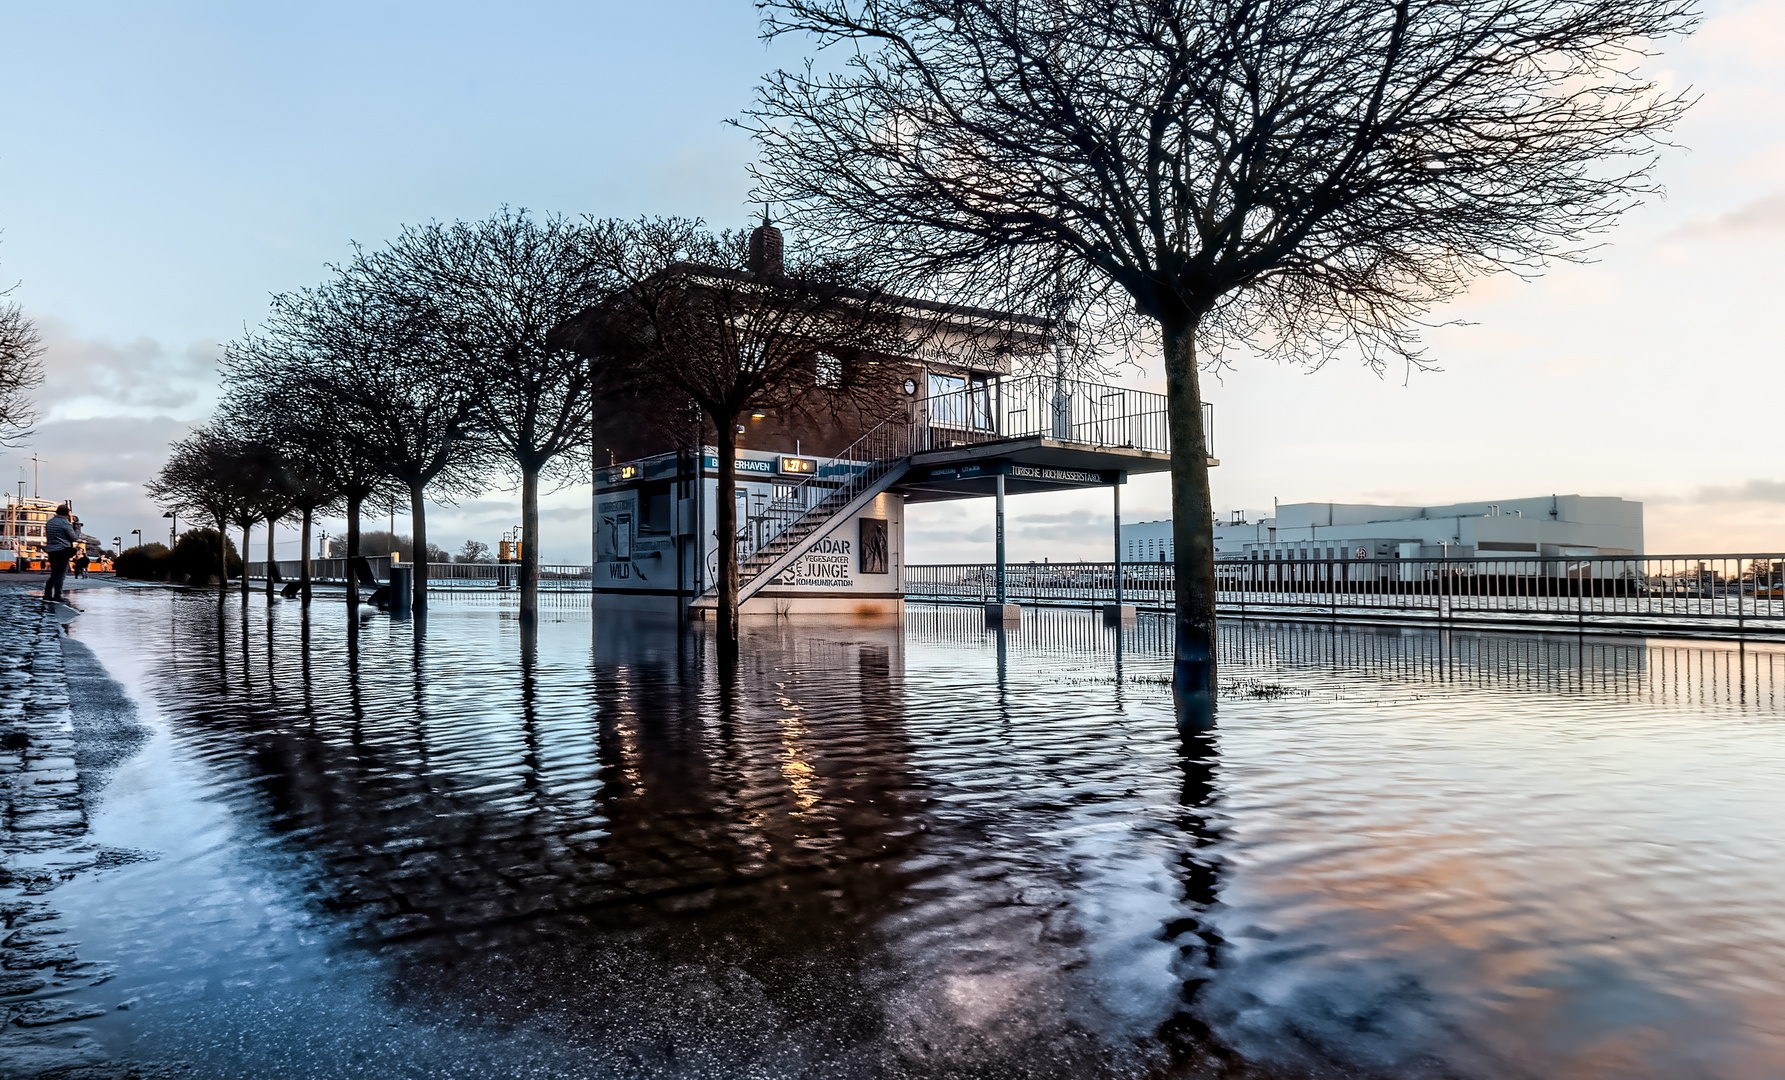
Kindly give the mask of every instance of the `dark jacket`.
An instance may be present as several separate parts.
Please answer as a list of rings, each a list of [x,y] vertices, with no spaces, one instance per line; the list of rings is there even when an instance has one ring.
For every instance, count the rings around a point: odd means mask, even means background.
[[[57,515],[50,517],[45,529],[46,549],[50,552],[54,552],[71,549],[79,542],[79,533],[70,519]]]

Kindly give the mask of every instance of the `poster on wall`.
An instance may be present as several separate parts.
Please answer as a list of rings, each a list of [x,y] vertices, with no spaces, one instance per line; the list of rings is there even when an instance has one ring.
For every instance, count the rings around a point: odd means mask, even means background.
[[[611,578],[631,577],[629,564],[632,557],[634,523],[636,502],[630,494],[625,497],[598,502],[596,509],[596,562],[608,564],[607,576]]]
[[[888,573],[889,557],[888,522],[883,519],[861,517],[858,521],[858,572],[864,574],[884,574]]]

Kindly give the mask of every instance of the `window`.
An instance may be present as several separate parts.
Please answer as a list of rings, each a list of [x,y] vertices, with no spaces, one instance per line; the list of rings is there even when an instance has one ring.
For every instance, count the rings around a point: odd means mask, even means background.
[[[843,378],[843,361],[835,355],[827,352],[818,352],[815,356],[815,381],[818,386],[834,388],[842,385]]]
[[[937,426],[972,429],[978,431],[995,431],[990,381],[985,375],[975,375],[970,378],[931,372],[928,377],[931,423]]]
[[[936,426],[965,427],[968,415],[968,404],[964,392],[966,388],[966,378],[931,372],[928,377],[928,395],[930,399],[930,422]]]

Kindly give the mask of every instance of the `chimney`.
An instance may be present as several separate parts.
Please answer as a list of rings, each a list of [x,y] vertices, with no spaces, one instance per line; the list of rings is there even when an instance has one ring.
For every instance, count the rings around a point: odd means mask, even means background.
[[[784,276],[783,247],[783,233],[770,223],[765,204],[762,224],[755,228],[750,235],[748,255],[748,269],[753,275],[763,278],[779,278]]]

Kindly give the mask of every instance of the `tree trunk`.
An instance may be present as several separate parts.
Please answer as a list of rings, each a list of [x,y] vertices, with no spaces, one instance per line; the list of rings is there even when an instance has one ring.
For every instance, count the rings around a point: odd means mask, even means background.
[[[241,548],[241,557],[244,564],[241,585],[241,590],[245,602],[250,592],[249,576],[247,568],[251,552],[251,522],[244,521],[241,526],[243,541]]]
[[[358,495],[350,495],[347,500],[347,602],[350,608],[356,607],[359,601],[357,573],[361,542],[360,533],[360,519],[363,497]]]
[[[277,577],[276,563],[275,558],[276,554],[275,545],[276,519],[269,516],[268,521],[266,548],[267,570],[266,591],[269,601],[275,594],[275,581]]]
[[[1168,420],[1172,451],[1171,474],[1175,566],[1174,659],[1173,687],[1179,727],[1200,731],[1212,723],[1216,682],[1216,590],[1214,568],[1213,519],[1195,342],[1196,323],[1189,321],[1162,325],[1168,392]]]
[[[311,599],[311,558],[310,551],[313,515],[313,508],[307,507],[302,510],[300,564],[300,591],[302,602],[307,605]]]
[[[715,608],[721,655],[736,656],[739,640],[739,567],[737,551],[736,492],[736,417],[716,417],[718,464],[716,527],[718,566],[718,584]]]
[[[425,612],[428,575],[428,555],[423,484],[411,482],[410,486],[412,525],[413,584],[412,597],[412,611],[418,613]]]
[[[538,466],[523,464],[522,469],[523,474],[522,495],[522,546],[520,566],[520,616],[524,624],[537,619],[539,562],[538,549],[539,518],[538,491],[540,470]]]
[[[219,539],[220,557],[220,571],[219,578],[220,592],[227,593],[229,577],[228,569],[227,532],[227,520],[219,516],[216,520]]]

